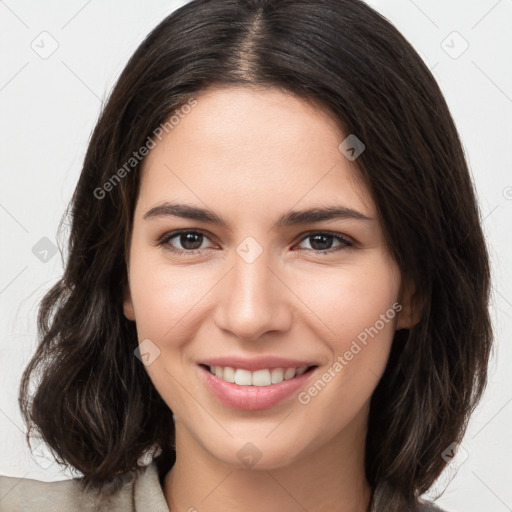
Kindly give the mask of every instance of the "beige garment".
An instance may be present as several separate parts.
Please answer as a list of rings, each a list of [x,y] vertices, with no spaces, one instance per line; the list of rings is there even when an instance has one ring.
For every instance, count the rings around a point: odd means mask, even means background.
[[[165,499],[159,480],[156,464],[152,463],[148,466],[128,474],[135,477],[125,484],[113,498],[107,500],[103,497],[98,497],[92,492],[82,493],[77,482],[78,478],[54,482],[44,482],[32,479],[0,476],[0,512],[72,512],[76,511],[95,512],[170,512]]]

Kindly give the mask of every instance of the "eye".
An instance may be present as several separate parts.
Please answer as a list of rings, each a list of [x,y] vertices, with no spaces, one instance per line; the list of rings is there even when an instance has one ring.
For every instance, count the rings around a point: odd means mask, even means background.
[[[205,234],[200,231],[194,230],[179,230],[167,234],[162,237],[158,243],[158,245],[162,246],[171,251],[180,254],[185,254],[192,255],[205,248],[206,247],[202,247],[204,240],[209,238]],[[171,240],[176,239],[175,243],[179,243],[183,248],[176,247],[171,244]]]
[[[314,232],[306,234],[302,239],[302,243],[307,240],[310,240],[309,244],[310,248],[303,248],[300,250],[310,250],[322,254],[331,253],[348,247],[352,247],[353,243],[346,237],[338,233],[322,232]],[[339,246],[332,247],[334,242],[338,242]]]

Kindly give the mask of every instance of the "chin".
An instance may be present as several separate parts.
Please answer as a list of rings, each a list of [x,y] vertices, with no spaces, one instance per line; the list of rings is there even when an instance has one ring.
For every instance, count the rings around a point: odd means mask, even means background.
[[[248,440],[232,440],[229,446],[225,445],[217,444],[213,450],[208,450],[212,456],[220,462],[228,466],[239,469],[272,470],[288,466],[302,457],[303,453],[297,451],[298,446],[296,441],[290,441],[290,446],[286,443],[280,443],[270,442],[262,437],[261,441],[257,439],[252,441]],[[225,456],[230,453],[232,456]]]

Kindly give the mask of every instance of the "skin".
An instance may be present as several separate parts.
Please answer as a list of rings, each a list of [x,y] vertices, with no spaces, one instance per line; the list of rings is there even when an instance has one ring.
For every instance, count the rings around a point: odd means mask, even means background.
[[[214,86],[195,96],[198,103],[150,152],[144,162],[127,265],[130,285],[125,289],[124,314],[136,323],[140,343],[148,337],[161,353],[146,369],[154,385],[175,416],[177,461],[164,480],[164,493],[169,506],[173,511],[317,512],[335,510],[357,512],[367,510],[371,491],[364,474],[364,445],[370,398],[385,368],[395,329],[410,326],[412,315],[397,266],[387,250],[374,203],[352,163],[337,148],[346,137],[333,117],[319,106],[279,90],[252,87]],[[398,301],[404,309],[381,329],[308,404],[299,403],[296,395],[271,408],[254,411],[235,410],[220,403],[198,379],[198,361],[220,355],[274,355],[318,362],[317,377],[328,370],[365,328],[369,328]],[[339,205],[356,210],[369,218],[324,220],[296,226],[275,227],[276,218],[290,210]],[[207,208],[226,219],[227,228],[207,222],[169,216],[143,219],[145,212],[166,201]],[[237,248],[248,235],[257,241],[263,252],[250,264],[237,253]],[[158,241],[167,233],[183,228],[205,232],[205,237],[194,237],[195,246],[178,236],[159,246]],[[323,247],[305,234],[309,231],[330,231],[349,238],[351,247],[329,237]],[[250,468],[236,455],[248,441],[256,446],[262,457]],[[169,247],[190,251],[200,246],[196,254],[174,254]]]

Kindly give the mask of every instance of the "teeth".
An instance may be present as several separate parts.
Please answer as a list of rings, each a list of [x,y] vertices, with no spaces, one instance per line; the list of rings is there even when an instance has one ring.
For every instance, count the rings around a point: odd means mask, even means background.
[[[237,369],[230,367],[213,366],[215,367],[209,367],[211,373],[228,382],[243,386],[268,386],[272,384],[277,384],[281,382],[303,374],[307,370],[307,366],[299,368],[289,368],[285,369],[281,368],[257,370],[253,372],[243,369]]]

